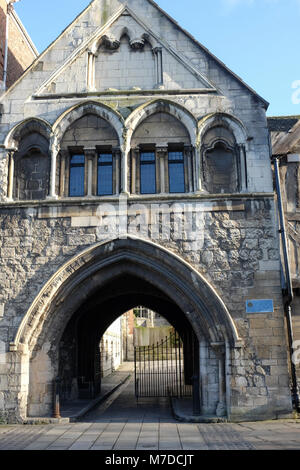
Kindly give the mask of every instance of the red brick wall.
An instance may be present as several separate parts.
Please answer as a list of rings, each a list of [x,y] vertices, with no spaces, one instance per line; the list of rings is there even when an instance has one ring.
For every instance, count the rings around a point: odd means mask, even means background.
[[[21,75],[26,68],[30,65],[35,58],[35,56],[31,49],[28,45],[24,36],[17,26],[13,18],[10,16],[9,27],[8,58],[8,64],[7,87],[11,86]],[[5,47],[5,40],[6,18],[7,5],[6,0],[0,0],[0,80],[3,80],[4,57]]]

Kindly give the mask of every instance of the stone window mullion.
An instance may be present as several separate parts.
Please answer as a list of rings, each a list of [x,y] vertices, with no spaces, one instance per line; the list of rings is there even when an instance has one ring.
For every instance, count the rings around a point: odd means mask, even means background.
[[[65,158],[65,170],[64,185],[65,191],[64,195],[67,197],[69,196],[70,180],[70,165],[71,155],[69,151],[66,151]]]
[[[67,196],[68,192],[66,191],[67,187],[68,174],[69,160],[69,155],[68,151],[64,150],[61,150],[60,155],[61,155],[60,164],[60,196],[63,197]]]
[[[131,154],[131,194],[135,194],[139,192],[139,167],[140,161],[139,156],[140,152],[139,147],[135,147],[137,148],[132,149]]]
[[[94,148],[86,148],[84,149],[85,161],[85,196],[90,197],[91,197],[95,194],[94,189],[95,191],[93,177],[95,173],[94,168],[94,164],[96,160],[96,148],[92,147]]]
[[[113,161],[113,190],[116,195],[120,195],[120,175],[121,155],[121,151],[119,147],[116,147],[112,149]]]
[[[193,190],[194,185],[193,184],[193,149],[191,145],[185,145],[184,148],[184,164],[185,184],[185,192],[191,193]]]
[[[245,146],[243,145],[239,145],[238,148],[238,153],[240,172],[240,176],[239,187],[241,192],[246,192],[247,190],[247,174],[246,155]]]
[[[194,192],[201,192],[203,187],[203,183],[205,182],[205,173],[204,154],[204,150],[199,148],[200,147],[194,147],[194,157],[192,163],[193,172],[194,178]]]
[[[168,145],[166,144],[164,145],[157,145],[156,148],[157,171],[157,192],[163,193],[167,193],[168,181],[167,176],[168,172],[167,171],[168,164],[167,158],[168,160]]]
[[[8,200],[12,200],[13,199],[13,195],[15,183],[15,177],[14,179],[15,169],[14,171],[15,165],[15,152],[13,151],[9,151],[9,163],[8,182],[8,187],[7,194]]]

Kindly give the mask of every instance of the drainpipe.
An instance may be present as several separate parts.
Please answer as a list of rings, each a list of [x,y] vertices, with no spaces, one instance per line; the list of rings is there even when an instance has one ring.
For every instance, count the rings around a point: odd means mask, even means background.
[[[280,156],[275,156],[273,159],[275,174],[276,187],[280,225],[280,230],[284,260],[286,278],[287,288],[287,294],[285,302],[285,311],[287,323],[289,346],[289,350],[292,381],[292,393],[294,406],[297,412],[300,412],[300,402],[296,367],[293,358],[294,353],[296,352],[293,346],[294,342],[294,338],[292,320],[292,311],[293,293],[290,269],[290,266],[288,250],[284,213],[282,199],[280,178],[279,171],[279,162]]]
[[[7,76],[8,54],[8,50],[9,30],[9,24],[10,14],[13,9],[13,4],[21,0],[6,0],[7,4],[6,24],[5,41],[4,63],[3,78],[3,89],[5,92],[6,88]]]

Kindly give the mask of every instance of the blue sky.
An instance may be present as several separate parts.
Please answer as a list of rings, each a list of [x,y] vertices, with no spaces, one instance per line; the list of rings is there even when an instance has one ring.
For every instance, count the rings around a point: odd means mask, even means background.
[[[198,40],[270,103],[268,115],[300,115],[300,63],[299,44],[300,0],[158,0],[157,3],[165,10]],[[43,51],[75,17],[89,4],[89,0],[21,0],[14,6],[40,53]],[[299,98],[292,100],[293,94]]]

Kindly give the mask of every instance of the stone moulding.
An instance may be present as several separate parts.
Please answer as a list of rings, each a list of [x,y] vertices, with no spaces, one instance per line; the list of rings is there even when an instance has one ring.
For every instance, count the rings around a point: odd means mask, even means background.
[[[81,99],[79,98],[99,97],[99,98],[103,97],[112,96],[116,98],[120,97],[129,96],[142,97],[146,96],[161,95],[165,96],[184,95],[215,94],[216,94],[216,90],[203,88],[196,89],[179,89],[169,90],[163,89],[141,90],[132,89],[126,90],[121,90],[94,91],[84,92],[64,93],[42,94],[38,95],[34,93],[31,98],[34,100],[52,100],[76,98]]]
[[[173,194],[171,198],[169,195],[162,195],[156,194],[155,196],[135,195],[128,195],[128,202],[146,202],[159,201],[179,200],[183,202],[188,202],[207,201],[211,202],[218,201],[224,202],[224,204],[219,205],[220,209],[218,210],[230,210],[226,201],[234,200],[235,201],[249,199],[249,200],[262,199],[275,199],[275,193],[245,193],[223,194],[208,194],[203,192],[203,194],[197,193],[185,194],[183,199],[181,194],[177,196]],[[119,197],[112,196],[112,197],[77,198],[61,198],[57,200],[48,199],[47,201],[43,200],[21,201],[8,201],[0,202],[0,207],[29,207],[48,208],[68,206],[93,206],[103,202],[112,203],[116,203],[120,201]],[[244,210],[245,208],[244,203],[242,202],[231,210]]]

